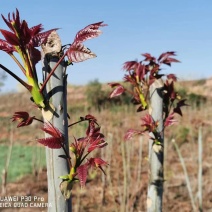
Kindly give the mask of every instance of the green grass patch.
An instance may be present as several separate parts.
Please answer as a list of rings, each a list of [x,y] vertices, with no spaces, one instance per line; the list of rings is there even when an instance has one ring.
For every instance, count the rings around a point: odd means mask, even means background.
[[[12,148],[11,158],[10,160],[8,172],[8,179],[7,177],[8,182],[16,181],[27,174],[28,174],[32,173],[33,169],[33,167],[37,169],[41,168],[46,167],[45,148],[41,147],[32,146],[28,146],[14,145]],[[0,167],[1,173],[5,166],[8,155],[9,150],[9,146],[4,145],[0,145]],[[0,181],[1,183],[1,178]]]

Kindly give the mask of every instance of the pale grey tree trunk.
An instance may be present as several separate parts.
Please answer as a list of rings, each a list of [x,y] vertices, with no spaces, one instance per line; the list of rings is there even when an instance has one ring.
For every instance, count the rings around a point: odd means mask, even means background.
[[[58,128],[65,138],[66,142],[66,149],[68,153],[68,132],[67,109],[67,105],[66,92],[67,90],[65,66],[64,61],[62,61],[53,74],[50,79],[46,86],[46,96],[50,103],[54,109],[54,111],[48,111],[44,112],[44,120],[52,123],[54,127]],[[60,190],[61,179],[58,177],[69,173],[69,168],[66,160],[57,156],[61,155],[65,155],[63,149],[54,149],[46,148],[47,173],[48,187],[48,202],[50,206],[48,209],[49,212],[71,212],[71,199],[65,200]],[[43,73],[44,81],[48,76],[48,75],[60,59],[59,54],[60,48],[54,48],[56,45],[61,46],[61,44],[58,44],[59,40],[52,38],[53,40],[49,39],[46,45],[50,44],[50,47],[46,53],[45,49],[46,50],[43,46],[44,54]],[[51,117],[52,112],[53,112],[53,116]]]
[[[154,144],[152,139],[149,140],[149,179],[147,197],[147,211],[150,212],[157,212],[162,211],[162,207],[163,187],[163,183],[164,179],[163,174],[163,162],[164,158],[163,141],[163,107],[163,93],[162,95],[163,83],[161,79],[157,80],[151,85],[150,90],[150,110],[149,112],[152,117],[155,121],[159,121],[159,126],[158,124],[157,132],[162,132],[158,138],[161,144],[159,145]],[[151,138],[154,134],[150,134]]]

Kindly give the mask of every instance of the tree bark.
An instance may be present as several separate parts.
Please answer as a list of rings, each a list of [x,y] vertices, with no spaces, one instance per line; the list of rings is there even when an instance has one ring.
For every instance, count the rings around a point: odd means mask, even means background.
[[[163,187],[163,183],[164,179],[163,174],[163,168],[164,152],[163,147],[164,143],[163,132],[163,93],[162,95],[163,84],[162,80],[157,80],[151,85],[150,90],[150,110],[149,112],[152,117],[155,121],[159,121],[159,124],[157,128],[157,139],[160,143],[161,144],[156,144],[151,138],[149,141],[149,179],[147,197],[147,211],[150,212],[157,212],[162,211],[162,207]],[[154,138],[154,136],[151,132],[150,136]]]
[[[62,134],[64,135],[66,144],[66,151],[69,152],[68,143],[68,132],[67,109],[67,101],[66,94],[67,90],[66,79],[66,68],[63,60],[53,74],[47,84],[45,89],[46,97],[49,101],[51,107],[48,111],[44,111],[43,115],[45,121],[51,122],[55,128],[59,129]],[[48,211],[53,212],[70,212],[72,208],[71,207],[71,199],[65,200],[60,190],[60,185],[61,181],[60,176],[68,174],[70,170],[68,166],[67,161],[57,156],[65,154],[62,148],[58,149],[54,149],[46,148],[47,173],[48,185],[48,200],[49,206]],[[43,75],[44,80],[47,78],[50,72],[58,62],[60,58],[61,45],[59,37],[55,33],[51,34],[45,46],[42,46],[44,54]]]

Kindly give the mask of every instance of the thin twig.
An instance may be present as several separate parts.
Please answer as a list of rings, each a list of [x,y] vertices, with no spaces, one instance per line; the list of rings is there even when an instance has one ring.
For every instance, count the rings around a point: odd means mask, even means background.
[[[33,117],[33,119],[42,123],[44,123],[44,121],[39,119],[35,117]]]
[[[31,91],[32,87],[32,86],[29,85],[21,79],[11,71],[1,64],[0,63],[0,68],[1,68],[6,72],[9,74],[24,86],[27,90]]]
[[[184,173],[187,187],[189,195],[190,198],[193,211],[196,211],[196,207],[194,201],[193,193],[191,187],[189,178],[185,163],[180,151],[180,150],[176,142],[175,143],[175,139],[172,139],[173,144],[176,150],[182,166]]]
[[[198,163],[199,167],[198,174],[198,192],[199,208],[199,212],[202,212],[202,127],[199,127],[198,138]]]
[[[50,78],[53,74],[59,65],[64,59],[64,58],[66,55],[65,53],[59,60],[55,66],[51,71],[46,79],[45,79],[44,83],[43,83],[41,88],[40,89],[40,93],[42,93],[46,85]]]

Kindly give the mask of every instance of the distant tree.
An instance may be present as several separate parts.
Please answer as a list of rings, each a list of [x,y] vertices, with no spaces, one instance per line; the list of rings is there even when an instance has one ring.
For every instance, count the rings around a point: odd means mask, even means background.
[[[101,101],[101,100],[103,97],[107,97],[104,92],[103,90],[102,92],[102,85],[99,81],[98,79],[95,79],[91,81],[87,84],[86,94],[87,100],[90,107],[94,107],[100,111]]]
[[[89,107],[93,107],[99,111],[101,111],[102,108],[106,108],[110,106],[113,106],[128,105],[131,103],[131,95],[127,94],[129,93],[124,93],[122,94],[124,95],[113,98],[112,99],[108,97],[110,92],[111,91],[102,89],[102,84],[97,80],[99,79],[95,79],[91,81],[87,84],[86,94],[87,100]]]
[[[0,89],[4,84],[3,82],[6,78],[6,74],[4,72],[0,72]],[[1,88],[0,90],[1,92]]]

